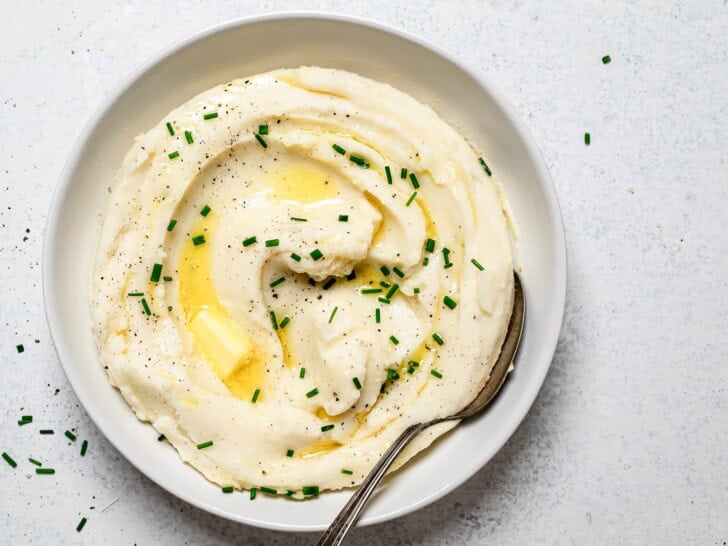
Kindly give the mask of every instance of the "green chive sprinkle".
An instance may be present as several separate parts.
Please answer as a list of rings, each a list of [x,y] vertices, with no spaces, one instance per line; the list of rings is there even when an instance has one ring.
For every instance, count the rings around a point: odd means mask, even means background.
[[[170,276],[164,276],[163,279],[166,282],[170,282],[174,279]]]
[[[401,278],[404,278],[405,274],[398,268],[397,267],[393,267],[392,271]]]
[[[28,459],[30,463],[35,465],[36,466],[41,467],[42,465],[42,463],[31,457]]]
[[[163,434],[160,434],[157,439],[158,442],[164,441],[166,438],[167,437]]]
[[[82,517],[77,526],[76,529],[77,532],[81,532],[85,525],[87,521],[87,519],[86,517]]]
[[[590,145],[590,133],[586,132],[584,135],[584,141],[585,145]]]
[[[75,434],[72,432],[68,430],[64,433],[66,437],[72,441],[76,441],[77,438]]]
[[[324,432],[326,432],[333,429],[334,427],[333,423],[328,425],[325,425],[321,427],[321,431]]]
[[[386,299],[391,300],[391,299],[399,289],[399,285],[395,283],[391,286],[386,294]]]
[[[319,392],[317,388],[315,388],[310,391],[306,393],[306,397],[309,398],[311,398],[317,395]]]
[[[336,152],[342,155],[346,154],[346,150],[340,146],[336,144],[335,143],[332,147]]]
[[[179,151],[175,151],[168,154],[169,159],[174,159],[180,156]]]
[[[287,316],[285,316],[283,320],[280,322],[279,327],[280,329],[284,329],[290,321],[290,318]]]
[[[268,133],[268,129],[269,129],[267,124],[263,124],[258,126],[258,133],[261,135],[267,135]]]
[[[36,468],[35,472],[37,473],[35,474],[47,474],[45,475],[55,474],[55,469],[51,468]]]
[[[407,177],[407,168],[402,167],[401,170],[400,175],[401,179],[406,179]]]
[[[196,446],[198,450],[204,449],[210,447],[214,445],[214,442],[211,440],[198,444]]]
[[[408,367],[407,372],[409,374],[413,374],[415,370],[413,367]]]
[[[444,345],[444,341],[437,333],[433,333],[432,337],[438,345]]]
[[[604,56],[601,59],[604,65],[608,64],[611,62],[611,58],[610,55],[606,55]]]
[[[351,155],[349,157],[350,161],[356,164],[361,167],[368,168],[369,166],[365,159],[359,156]]]
[[[392,285],[391,284],[386,282],[387,281],[380,281],[380,286],[382,286],[384,288],[388,288]]]
[[[325,282],[323,286],[322,285],[323,290],[327,290],[331,288],[336,282],[336,278],[334,278],[332,277]]]
[[[301,260],[301,256],[295,253],[293,253],[289,256],[294,260],[300,262]]]
[[[156,263],[153,265],[153,269],[150,278],[151,282],[159,282],[162,270],[162,264]]]
[[[345,469],[341,469],[341,473],[343,474],[350,475],[354,474],[352,470]]]
[[[457,306],[457,302],[448,296],[447,295],[443,298],[443,302],[446,306],[452,310],[453,309]]]
[[[471,259],[471,262],[475,267],[481,271],[482,271],[485,269],[475,258]]]
[[[352,381],[357,390],[359,390],[363,387],[362,386],[359,379],[356,377],[354,377]]]
[[[449,255],[451,251],[446,247],[442,248],[442,252],[444,259],[444,268],[446,269],[452,267],[453,264],[449,261]]]
[[[259,397],[260,393],[260,388],[257,388],[254,392],[254,393],[251,400],[252,403],[256,403]]]
[[[303,495],[308,496],[317,496],[319,493],[319,487],[317,486],[303,486],[302,491]]]
[[[295,493],[294,491],[289,489],[290,490],[286,490],[284,494],[287,496],[292,497]]]
[[[257,492],[256,488],[251,488],[250,493],[250,500],[254,500],[256,498],[256,494]]]
[[[127,295],[131,297],[138,297],[143,296],[143,292],[129,292]]]
[[[379,296],[378,301],[385,304],[390,304],[390,300],[386,298],[382,297],[380,297]]]
[[[335,316],[338,309],[338,308],[336,305],[331,313],[329,318],[328,323],[331,323],[333,320]]]
[[[273,288],[279,285],[285,281],[286,280],[285,277],[281,277],[271,282],[269,286],[271,287],[269,288]]]
[[[251,245],[257,242],[257,238],[256,236],[252,236],[248,238],[243,240],[243,246],[246,247]]]
[[[177,220],[173,219],[169,222],[167,229],[168,232],[171,232],[174,228],[177,222]]]
[[[478,158],[481,165],[485,171],[488,176],[492,176],[492,172],[488,165],[486,163],[483,157],[482,156]]]
[[[206,242],[205,237],[204,235],[199,235],[192,238],[192,241],[195,247],[205,243]]]
[[[393,381],[399,379],[400,377],[396,370],[392,369],[388,369],[390,370],[387,370],[387,380]]]
[[[5,452],[3,452],[2,455],[3,458],[7,463],[9,465],[13,468],[17,468],[17,463],[13,460],[11,456]]]
[[[420,292],[420,288],[418,287],[414,287],[413,289],[413,293],[415,294],[419,294]]]
[[[204,217],[206,217],[209,213],[211,210],[211,208],[207,205],[206,205],[200,210],[200,214]]]
[[[271,310],[270,313],[270,317],[273,329],[276,330],[278,330],[278,325],[276,317],[275,312]]]
[[[32,423],[33,419],[32,416],[22,416],[20,420],[18,420],[18,425],[22,426],[23,425],[27,424]]]
[[[193,139],[191,131],[186,130],[184,133],[186,141],[188,144],[192,144],[194,142]]]
[[[277,494],[277,490],[272,488],[266,487],[260,487],[260,491],[263,493],[265,493],[275,495]]]
[[[301,368],[300,371],[299,376],[302,380],[305,376],[306,370],[305,368]]]
[[[416,368],[420,366],[420,362],[418,361],[409,361],[409,363],[408,364],[413,367]]]
[[[429,258],[427,257],[426,256],[423,260],[423,264],[421,265],[426,266],[429,264]]]
[[[267,148],[267,144],[263,138],[257,133],[254,135],[256,139],[263,148]]]
[[[390,270],[384,265],[383,264],[380,268],[380,272],[381,271],[383,275],[387,276],[390,274]]]
[[[383,289],[379,288],[366,288],[368,289],[364,289],[360,290],[361,294],[372,294],[381,293]]]
[[[52,429],[42,429],[38,432],[42,435],[52,435],[54,434],[54,430]]]
[[[443,379],[441,378],[443,377],[441,373],[433,369],[430,373],[434,376],[439,379]]]
[[[425,246],[425,250],[428,252],[433,252],[435,249],[436,242],[434,239],[428,238],[426,241]]]
[[[310,252],[310,255],[315,262],[323,257],[323,253],[318,249],[314,249],[314,250]]]
[[[414,172],[411,172],[409,176],[410,179],[414,189],[418,189],[420,186],[420,185],[418,181]]]
[[[174,131],[172,126],[170,122],[167,122],[166,125],[168,131],[170,135],[170,136],[174,136]]]
[[[391,184],[393,183],[391,171],[389,166],[385,166],[385,172],[388,184],[392,185]]]
[[[293,221],[304,222],[306,222],[309,221],[305,218],[297,217],[291,217],[289,218]]]
[[[88,441],[86,440],[84,440],[81,447],[80,454],[81,456],[85,456],[86,453],[88,448]]]
[[[15,346],[18,353],[23,353],[24,351],[24,346],[23,344],[19,344]]]
[[[398,345],[399,344],[399,340],[393,335],[389,338],[394,345]]]
[[[265,246],[268,247],[274,247],[279,246],[279,239],[271,239],[265,241]]]
[[[204,120],[208,120],[213,119],[218,117],[218,113],[217,112],[213,112],[211,113],[205,114],[203,117]]]
[[[408,207],[410,205],[417,195],[417,191],[413,192],[409,199],[407,200],[406,205]]]
[[[376,323],[380,323],[381,321],[381,313],[380,308],[377,308],[375,311],[375,319]]]
[[[286,456],[289,457],[293,457],[294,453],[294,450],[290,449],[288,451],[287,449]]]
[[[338,220],[340,222],[348,222],[348,215],[339,215]]]
[[[221,488],[222,493],[228,494],[233,493],[234,489],[232,486],[227,486]]]
[[[144,311],[147,316],[150,316],[151,314],[151,310],[145,298],[142,298],[141,301]]]

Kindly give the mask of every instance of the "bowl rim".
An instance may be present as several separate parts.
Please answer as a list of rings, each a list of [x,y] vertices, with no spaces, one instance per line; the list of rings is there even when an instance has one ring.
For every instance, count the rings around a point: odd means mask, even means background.
[[[77,165],[82,159],[82,152],[94,130],[112,105],[121,97],[141,78],[156,67],[162,61],[180,50],[221,32],[258,23],[294,19],[302,20],[311,19],[362,26],[400,38],[423,48],[457,67],[484,89],[522,139],[543,187],[549,215],[555,220],[553,238],[555,246],[556,280],[555,302],[560,302],[542,340],[540,354],[547,355],[548,361],[536,369],[537,373],[531,375],[517,405],[501,428],[501,434],[491,437],[490,448],[480,452],[479,463],[472,473],[463,473],[446,486],[406,506],[377,516],[363,516],[357,525],[364,526],[388,521],[414,512],[454,491],[492,459],[514,433],[535,401],[553,360],[564,316],[567,276],[567,251],[562,214],[553,182],[544,159],[524,121],[502,92],[487,78],[467,66],[441,47],[410,32],[373,19],[315,10],[274,11],[272,12],[233,19],[210,26],[170,45],[153,55],[121,81],[110,95],[103,100],[83,126],[75,140],[52,194],[43,234],[41,269],[44,309],[53,346],[65,375],[89,417],[112,445],[139,471],[158,486],[193,506],[229,520],[271,530],[290,532],[309,532],[323,530],[318,524],[309,526],[273,522],[239,514],[232,514],[191,496],[168,484],[163,484],[154,476],[145,470],[134,450],[120,443],[101,426],[98,420],[88,409],[86,394],[73,370],[64,363],[72,360],[63,340],[55,325],[58,320],[56,305],[50,291],[52,271],[49,266],[54,247],[52,234],[61,219],[60,212],[63,195],[67,192]]]

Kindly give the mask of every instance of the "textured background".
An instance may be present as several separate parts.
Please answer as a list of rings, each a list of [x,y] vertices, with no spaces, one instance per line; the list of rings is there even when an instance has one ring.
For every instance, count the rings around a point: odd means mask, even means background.
[[[563,210],[569,254],[569,279],[566,316],[553,366],[530,414],[496,458],[457,491],[416,514],[355,532],[350,544],[725,544],[728,539],[728,317],[728,7],[724,0],[631,2],[584,0],[573,2],[352,1],[335,4],[339,10],[384,21],[430,39],[484,73],[504,91],[527,122],[551,170]],[[129,1],[36,3],[2,0],[4,23],[0,32],[0,307],[1,316],[0,451],[9,451],[20,464],[15,471],[0,460],[0,541],[4,544],[305,544],[314,537],[262,531],[218,519],[170,496],[132,468],[98,432],[69,388],[52,347],[44,317],[40,280],[42,233],[53,187],[76,136],[92,112],[129,72],[162,48],[212,24],[242,16],[287,9],[329,9],[322,1],[170,2]],[[74,429],[91,443],[85,459],[59,432],[53,437],[37,435],[39,426]],[[55,476],[36,476],[27,460],[29,454],[59,469]],[[34,414],[34,424],[18,428],[15,420],[23,413]],[[90,519],[80,535],[74,528],[82,514]],[[592,132],[592,146],[583,145],[583,132]],[[600,63],[604,53],[613,56],[611,65]]]

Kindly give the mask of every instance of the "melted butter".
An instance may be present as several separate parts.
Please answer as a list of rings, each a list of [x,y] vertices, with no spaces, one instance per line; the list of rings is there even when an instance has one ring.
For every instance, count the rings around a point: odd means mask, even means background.
[[[293,201],[303,205],[336,197],[338,192],[338,184],[332,175],[322,168],[310,163],[300,163],[293,163],[274,174],[270,183],[276,199],[280,201]]]
[[[264,363],[259,351],[245,329],[236,321],[219,301],[212,278],[212,257],[211,244],[215,221],[211,218],[201,218],[192,229],[192,233],[205,233],[206,244],[195,246],[190,238],[185,242],[178,266],[178,283],[179,303],[184,315],[188,329],[193,337],[196,349],[201,353],[232,394],[241,399],[249,400],[255,390],[261,386],[264,375]]]
[[[334,440],[323,440],[314,442],[303,448],[296,450],[295,455],[302,458],[308,458],[324,454],[332,451],[342,446],[342,444]]]

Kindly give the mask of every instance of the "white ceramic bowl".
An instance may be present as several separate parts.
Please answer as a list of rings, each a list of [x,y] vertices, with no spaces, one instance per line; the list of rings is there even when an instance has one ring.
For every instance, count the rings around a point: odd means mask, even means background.
[[[496,453],[516,429],[536,397],[551,362],[561,324],[565,297],[566,259],[563,229],[557,199],[544,162],[517,114],[493,86],[442,51],[410,35],[376,23],[345,17],[311,13],[274,15],[244,19],[209,29],[163,52],[130,77],[90,120],[72,150],[53,198],[46,229],[43,262],[43,284],[47,316],[58,355],[76,395],[103,433],[132,464],[165,489],[198,507],[233,520],[267,528],[292,531],[324,529],[347,500],[350,492],[327,493],[312,501],[295,502],[282,498],[259,497],[252,503],[246,494],[224,495],[189,466],[183,464],[172,447],[157,441],[153,428],[138,421],[119,393],[111,387],[99,360],[91,326],[88,287],[98,225],[115,172],[136,135],[146,131],[173,108],[220,82],[277,68],[313,65],[345,69],[392,85],[429,105],[482,151],[510,201],[520,236],[518,250],[528,307],[525,331],[515,369],[500,396],[485,415],[463,424],[392,476],[365,513],[361,524],[381,522],[413,511],[438,499],[468,479]]]

